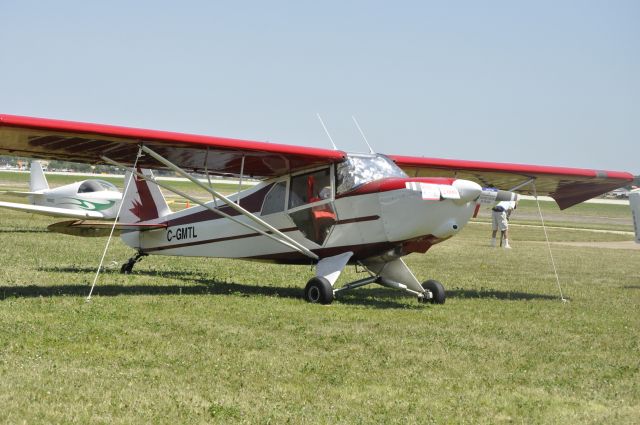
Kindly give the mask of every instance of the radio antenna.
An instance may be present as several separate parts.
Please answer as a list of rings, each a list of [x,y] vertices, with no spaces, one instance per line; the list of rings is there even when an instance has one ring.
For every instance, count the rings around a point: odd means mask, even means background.
[[[375,154],[375,153],[368,141],[364,133],[358,123],[354,115],[352,118],[354,122],[362,137],[367,145],[369,149],[370,154]]]
[[[338,150],[338,149],[331,136],[321,117],[319,113],[317,113],[317,116],[322,126],[332,145],[334,150]]]

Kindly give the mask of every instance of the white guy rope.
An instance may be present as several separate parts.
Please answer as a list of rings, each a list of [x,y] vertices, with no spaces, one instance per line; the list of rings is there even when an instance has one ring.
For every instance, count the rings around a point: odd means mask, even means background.
[[[567,301],[563,296],[560,283],[558,274],[555,262],[552,252],[547,232],[537,194],[536,186],[534,180],[532,183],[534,194],[536,201],[546,241],[552,265],[560,295],[561,301],[566,303]]]
[[[131,173],[125,187],[119,207],[111,230],[104,250],[89,293],[86,299],[87,302],[91,301],[92,294],[98,279],[104,260],[117,223],[121,212],[122,207],[124,203],[127,192],[134,175],[135,174]],[[134,162],[133,168],[136,169],[138,160],[142,155],[142,151],[140,147]]]

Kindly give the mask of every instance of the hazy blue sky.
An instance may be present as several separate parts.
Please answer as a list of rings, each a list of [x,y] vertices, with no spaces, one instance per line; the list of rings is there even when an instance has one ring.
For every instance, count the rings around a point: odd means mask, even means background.
[[[315,115],[319,111],[341,150],[367,150],[350,118],[355,114],[376,151],[388,153],[623,170],[640,174],[640,1],[339,1],[54,1],[0,0],[0,112],[187,132],[329,148],[328,141]]]

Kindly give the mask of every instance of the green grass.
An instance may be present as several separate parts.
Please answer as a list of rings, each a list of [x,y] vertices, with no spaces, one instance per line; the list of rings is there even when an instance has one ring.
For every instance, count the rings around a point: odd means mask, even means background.
[[[547,201],[541,201],[539,205],[546,223],[552,223],[556,226],[627,231],[633,231],[633,223],[628,205],[588,203],[579,204],[561,211],[555,202]],[[517,224],[530,224],[539,225],[540,221],[538,208],[536,202],[532,200],[521,200],[511,217],[511,222]],[[490,208],[481,208],[477,221],[491,222]]]
[[[309,305],[301,299],[303,286],[313,273],[309,266],[284,266],[217,259],[146,257],[129,276],[120,275],[116,270],[133,252],[116,240],[110,249],[92,301],[85,302],[106,239],[76,238],[42,231],[54,219],[0,210],[0,422],[6,423],[390,423],[595,423],[635,424],[640,416],[640,286],[639,251],[574,247],[552,244],[562,289],[569,302],[561,303],[541,228],[511,227],[512,251],[488,248],[489,226],[471,223],[457,236],[422,255],[411,255],[405,259],[418,277],[440,279],[448,290],[447,303],[441,306],[423,305],[397,291],[373,286],[347,293],[329,306]],[[549,237],[555,242],[570,240],[631,240],[630,236],[551,228]],[[349,267],[340,282],[360,277]]]

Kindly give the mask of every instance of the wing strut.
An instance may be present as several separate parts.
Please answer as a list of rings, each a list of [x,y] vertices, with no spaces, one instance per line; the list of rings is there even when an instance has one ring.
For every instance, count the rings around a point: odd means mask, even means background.
[[[142,149],[150,155],[167,166],[185,177],[224,202],[224,203],[248,218],[268,229],[268,231],[263,230],[252,225],[241,221],[234,217],[197,199],[154,178],[150,178],[127,166],[111,159],[103,156],[102,159],[116,166],[129,170],[140,178],[150,181],[184,198],[240,225],[248,228],[258,233],[299,252],[317,261],[319,257],[301,244],[267,223],[263,220],[231,201],[223,195],[201,183],[201,182],[149,149],[143,146]]]
[[[510,192],[512,192],[522,188],[523,187],[531,183],[534,183],[534,188],[535,187],[535,183],[536,178],[534,177],[532,177],[530,178],[524,182],[517,185],[512,188],[509,189]]]

